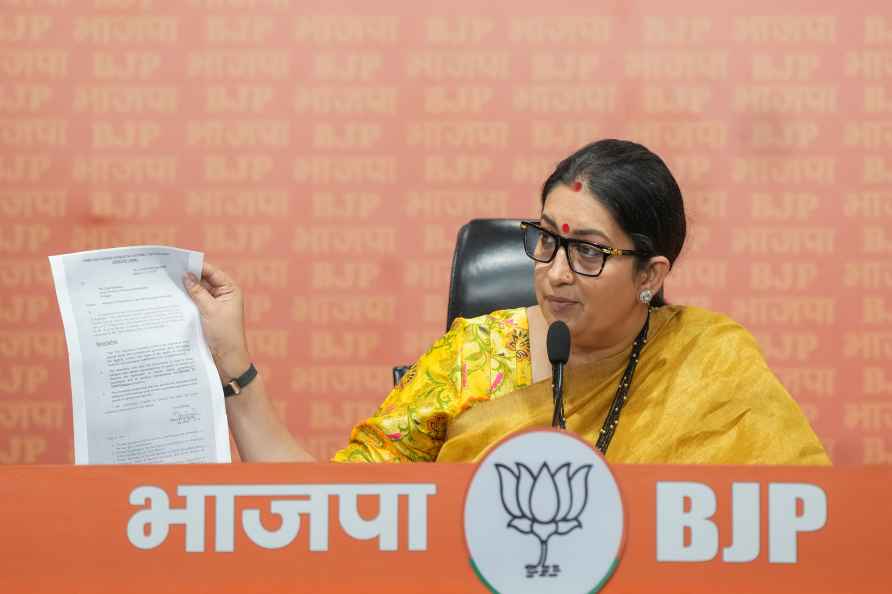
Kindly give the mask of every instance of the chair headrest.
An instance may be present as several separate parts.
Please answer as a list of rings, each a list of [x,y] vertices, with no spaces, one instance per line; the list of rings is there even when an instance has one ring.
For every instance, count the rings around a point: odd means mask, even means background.
[[[452,264],[447,317],[447,330],[456,317],[471,318],[497,310],[534,305],[536,301],[533,285],[533,261],[525,254],[520,219],[473,219],[459,230]]]

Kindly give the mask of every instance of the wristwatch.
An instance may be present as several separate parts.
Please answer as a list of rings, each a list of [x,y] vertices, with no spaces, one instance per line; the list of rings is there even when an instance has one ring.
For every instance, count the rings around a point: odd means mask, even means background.
[[[223,393],[226,398],[234,395],[238,395],[250,382],[254,380],[257,375],[257,371],[253,363],[252,363],[248,369],[241,375],[233,379],[228,383],[223,385]]]

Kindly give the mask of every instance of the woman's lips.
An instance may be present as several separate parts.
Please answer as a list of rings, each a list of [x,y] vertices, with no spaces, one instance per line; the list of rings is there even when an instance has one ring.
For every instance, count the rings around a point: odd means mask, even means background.
[[[546,299],[552,312],[556,314],[560,314],[568,311],[579,304],[577,301],[554,297],[547,297]]]

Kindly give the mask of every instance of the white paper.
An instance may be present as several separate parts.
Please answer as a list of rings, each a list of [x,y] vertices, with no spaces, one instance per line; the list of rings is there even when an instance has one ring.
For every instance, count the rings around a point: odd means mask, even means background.
[[[116,464],[230,462],[229,438],[221,382],[203,336],[198,310],[182,286],[182,277],[188,270],[201,277],[203,253],[161,246],[136,246],[49,256],[68,347],[71,379],[76,464]]]

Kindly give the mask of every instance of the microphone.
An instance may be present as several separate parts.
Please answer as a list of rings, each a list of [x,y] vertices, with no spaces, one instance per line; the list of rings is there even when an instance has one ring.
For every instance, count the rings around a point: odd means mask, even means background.
[[[549,325],[547,336],[547,351],[549,360],[552,365],[554,412],[552,422],[552,427],[566,428],[563,404],[563,376],[564,366],[568,361],[570,353],[570,332],[568,326],[562,321],[558,320]]]

